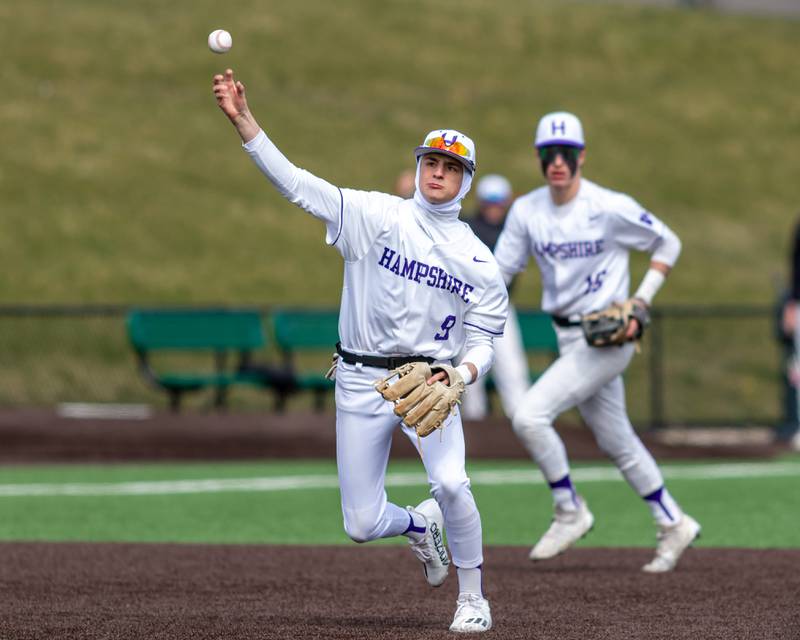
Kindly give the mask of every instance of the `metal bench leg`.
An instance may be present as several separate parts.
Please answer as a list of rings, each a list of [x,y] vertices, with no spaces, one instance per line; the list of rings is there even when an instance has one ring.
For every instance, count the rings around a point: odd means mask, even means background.
[[[181,394],[181,390],[171,389],[169,391],[169,402],[170,408],[173,413],[180,413]]]
[[[314,395],[314,410],[317,412],[323,412],[325,407],[325,398],[326,392],[323,390],[315,390]]]
[[[284,413],[286,409],[288,394],[284,392],[276,391],[275,394],[275,411],[278,413]]]
[[[218,386],[216,389],[214,406],[215,405],[215,409],[222,410],[226,409],[227,405],[227,393],[228,389],[227,386]]]

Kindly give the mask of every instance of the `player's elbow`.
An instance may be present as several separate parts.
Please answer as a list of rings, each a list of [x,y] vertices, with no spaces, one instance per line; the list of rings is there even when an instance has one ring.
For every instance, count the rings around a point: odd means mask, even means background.
[[[673,232],[669,228],[665,227],[660,245],[653,253],[651,257],[651,262],[663,264],[667,267],[667,271],[673,267],[679,258],[682,248],[682,243],[678,236]]]

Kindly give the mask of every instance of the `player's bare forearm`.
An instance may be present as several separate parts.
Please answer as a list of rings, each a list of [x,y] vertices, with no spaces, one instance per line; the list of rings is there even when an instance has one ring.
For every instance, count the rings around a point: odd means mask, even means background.
[[[231,69],[227,69],[224,74],[216,74],[213,79],[213,91],[219,107],[235,127],[243,142],[248,142],[256,136],[261,128],[249,109],[247,102],[243,83],[235,80]]]
[[[244,143],[246,143],[254,139],[261,129],[261,127],[249,111],[239,115],[235,118],[231,120]]]

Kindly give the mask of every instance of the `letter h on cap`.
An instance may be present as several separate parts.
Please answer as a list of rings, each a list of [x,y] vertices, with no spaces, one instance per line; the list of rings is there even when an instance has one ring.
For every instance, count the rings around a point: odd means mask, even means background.
[[[555,121],[551,121],[551,129],[553,135],[557,134],[560,130],[561,135],[566,135],[566,122],[562,120],[559,125],[559,123]]]

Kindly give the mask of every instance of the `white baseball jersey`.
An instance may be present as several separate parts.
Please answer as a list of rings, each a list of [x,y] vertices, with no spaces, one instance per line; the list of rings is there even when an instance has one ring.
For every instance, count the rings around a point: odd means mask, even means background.
[[[386,194],[342,189],[342,208],[336,215],[326,219],[328,238],[346,260],[340,317],[340,337],[344,348],[359,353],[392,354],[422,354],[441,360],[453,360],[459,352],[465,340],[465,325],[495,336],[502,335],[507,311],[507,294],[492,254],[463,222],[454,228],[455,236],[445,244],[435,244],[416,220],[414,202]]]
[[[651,252],[658,247],[665,229],[664,223],[627,195],[606,189],[581,177],[579,192],[570,202],[562,206],[554,205],[547,186],[541,187],[517,199],[510,210],[495,250],[495,257],[502,271],[512,275],[524,270],[531,255],[535,256],[542,276],[542,309],[550,314],[567,317],[604,308],[616,301],[629,298],[629,249]]]
[[[400,355],[425,355],[440,361],[454,360],[464,345],[467,330],[473,329],[491,336],[502,336],[507,312],[508,294],[492,253],[474,234],[468,225],[457,220],[441,220],[441,227],[448,235],[436,242],[422,223],[424,216],[413,201],[382,193],[339,188],[291,165],[262,132],[245,146],[258,165],[288,198],[326,223],[327,233],[326,241],[337,249],[345,260],[344,278],[339,323],[340,340],[345,350],[361,354]],[[293,184],[283,184],[281,170],[287,170],[285,179]]]

